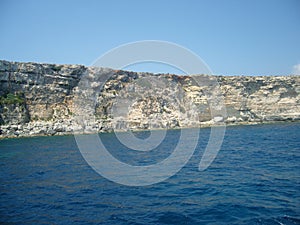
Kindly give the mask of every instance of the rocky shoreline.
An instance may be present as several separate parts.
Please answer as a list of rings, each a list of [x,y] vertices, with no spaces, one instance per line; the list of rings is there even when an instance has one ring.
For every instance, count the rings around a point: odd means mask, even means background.
[[[19,138],[41,137],[62,136],[66,136],[82,134],[108,133],[117,132],[124,132],[124,130],[115,130],[111,129],[111,130],[97,132],[97,131],[93,132],[89,132],[81,133],[75,132],[69,127],[65,129],[64,128],[60,129],[60,128],[56,129],[57,124],[47,123],[42,123],[35,124],[37,123],[28,123],[23,126],[17,125],[7,125],[1,126],[2,131],[4,131],[5,135],[0,135],[0,140],[4,139]],[[300,120],[296,120],[292,121],[280,121],[246,122],[229,123],[225,125],[219,125],[221,126],[231,127],[236,126],[249,126],[262,125],[281,124],[300,123]],[[213,127],[217,127],[218,125],[203,125],[200,127],[184,127],[170,128],[173,129],[185,129],[189,128],[193,129],[194,128],[205,129]],[[134,132],[145,131],[145,129],[133,129]],[[156,130],[160,130],[164,128],[159,129],[155,129]],[[146,129],[149,130],[154,130],[154,129]]]
[[[171,129],[193,127],[204,127],[224,125],[237,125],[300,121],[300,76],[206,76],[202,75],[192,76],[180,76],[169,74],[161,74],[141,73],[103,68],[93,68],[80,65],[65,65],[11,62],[0,60],[0,138],[63,135],[77,133],[87,133],[135,130],[160,129]]]

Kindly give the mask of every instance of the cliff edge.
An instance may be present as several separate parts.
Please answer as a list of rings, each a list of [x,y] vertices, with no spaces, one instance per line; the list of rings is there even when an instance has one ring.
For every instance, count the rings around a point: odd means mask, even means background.
[[[227,113],[216,116],[212,116],[210,104],[210,99],[215,91],[209,89],[211,82],[195,83],[191,76],[180,76],[169,74],[161,74],[141,73],[101,68],[93,68],[80,65],[65,65],[11,62],[0,60],[0,137],[10,137],[40,135],[55,135],[71,133],[75,131],[80,131],[84,125],[84,131],[95,132],[106,132],[115,129],[123,130],[130,129],[151,129],[208,126],[217,125],[221,123],[228,124],[248,124],[281,121],[300,121],[300,76],[201,76],[208,80],[216,80]],[[87,95],[88,89],[82,90],[82,77],[88,77],[92,80],[89,87],[97,91],[90,103],[86,101],[78,106],[78,98]],[[93,115],[93,119],[84,124],[74,120],[74,116],[86,109],[89,105]],[[108,79],[95,79],[96,73]],[[125,107],[121,106],[126,101]],[[135,96],[134,102],[132,96]]]

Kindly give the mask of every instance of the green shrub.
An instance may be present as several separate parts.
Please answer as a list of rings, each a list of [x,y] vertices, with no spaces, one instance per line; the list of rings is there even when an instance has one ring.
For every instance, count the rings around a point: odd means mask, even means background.
[[[63,66],[64,65],[53,65],[52,70],[53,70],[57,72],[61,70]]]
[[[21,94],[16,94],[8,93],[8,94],[1,96],[0,97],[0,104],[23,104],[25,101]]]

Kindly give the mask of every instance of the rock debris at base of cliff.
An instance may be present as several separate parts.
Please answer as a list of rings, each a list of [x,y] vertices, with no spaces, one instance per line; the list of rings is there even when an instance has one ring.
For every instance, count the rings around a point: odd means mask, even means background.
[[[188,76],[180,76],[169,74],[162,74],[140,73],[104,68],[96,68],[79,65],[65,65],[11,62],[0,60],[0,138],[42,135],[56,135],[69,134],[75,132],[108,132],[114,130],[166,129],[186,127],[197,127],[230,124],[252,124],[281,121],[300,121],[300,76],[206,76],[202,75]]]

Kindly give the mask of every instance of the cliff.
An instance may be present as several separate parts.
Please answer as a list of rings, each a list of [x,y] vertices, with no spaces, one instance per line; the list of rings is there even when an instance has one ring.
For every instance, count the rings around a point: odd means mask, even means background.
[[[112,69],[86,67],[81,65],[66,65],[27,63],[0,61],[0,137],[64,134],[82,130],[89,132],[105,132],[114,129],[148,129],[209,126],[222,123],[229,124],[244,124],[261,123],[277,121],[298,121],[300,117],[300,76],[258,76],[254,77],[246,76],[181,76],[166,74],[139,73]],[[210,104],[210,99],[214,98],[216,92],[223,97],[224,107],[218,115],[213,113]],[[88,115],[94,115],[83,123],[78,120],[78,115]],[[212,79],[218,82],[218,91],[210,88]],[[86,80],[91,81],[87,86]],[[198,79],[200,83],[194,82]]]

